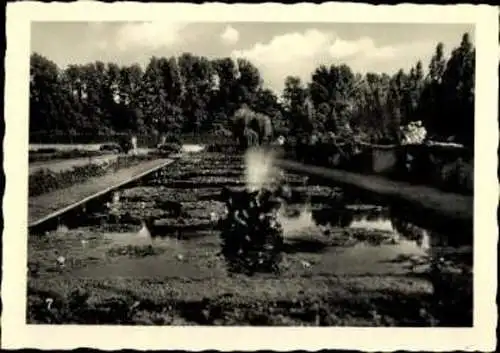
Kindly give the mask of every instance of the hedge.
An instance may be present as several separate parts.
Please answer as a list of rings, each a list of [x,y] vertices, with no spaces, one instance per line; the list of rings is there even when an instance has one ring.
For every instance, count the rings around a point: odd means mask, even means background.
[[[32,197],[56,190],[72,186],[72,185],[84,182],[90,178],[102,176],[108,173],[112,172],[135,165],[147,159],[151,159],[153,156],[119,156],[116,160],[103,163],[91,163],[81,166],[76,166],[71,169],[58,172],[54,172],[49,169],[42,169],[34,173],[29,176],[29,197]]]

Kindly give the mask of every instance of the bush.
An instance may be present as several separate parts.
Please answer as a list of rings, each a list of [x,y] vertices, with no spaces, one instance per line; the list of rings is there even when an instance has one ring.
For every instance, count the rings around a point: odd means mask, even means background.
[[[473,167],[471,163],[466,163],[461,159],[457,159],[459,160],[449,163],[445,164],[440,171],[441,176],[440,183],[442,188],[448,191],[465,193],[469,194],[473,192],[473,180],[474,176]]]
[[[109,144],[105,144],[101,145],[99,150],[102,151],[120,152],[122,149],[122,148],[119,144],[113,143],[107,143]]]
[[[45,193],[64,188],[69,187],[75,184],[81,183],[91,178],[102,176],[110,172],[112,172],[135,165],[146,159],[150,159],[152,157],[144,156],[120,156],[114,161],[99,163],[92,163],[81,166],[76,166],[71,169],[58,172],[54,172],[48,169],[42,169],[34,173],[29,176],[29,197],[37,196]]]
[[[214,131],[214,135],[218,138],[220,137],[225,138],[229,138],[233,136],[233,133],[229,130],[223,127],[220,127]]]
[[[131,140],[129,136],[123,136],[119,139],[119,143],[120,148],[123,153],[128,154],[131,149],[132,151],[133,146]]]
[[[182,142],[178,135],[172,134],[167,134],[165,137],[165,144],[171,143],[175,144],[182,145]]]
[[[449,192],[456,192],[464,194],[471,194],[473,191],[473,161],[466,161],[457,154],[445,154],[440,157],[432,157],[432,151],[422,145],[410,145],[404,147],[401,153],[401,163],[397,178],[403,180],[433,186]],[[410,155],[411,159],[407,159],[408,155]]]
[[[217,142],[209,144],[207,148],[207,152],[216,153],[236,153],[240,150],[238,144],[233,141],[227,142],[223,141],[225,142]]]
[[[29,176],[29,197],[37,196],[49,192],[59,189],[71,186],[71,185],[82,182],[90,178],[100,176],[105,174],[107,170],[106,166],[95,164],[91,164],[87,165],[73,167],[72,169],[59,172],[53,172],[48,169],[42,169],[34,173]]]
[[[92,157],[96,156],[103,155],[102,151],[85,150],[73,149],[74,150],[63,151],[65,150],[46,153],[48,152],[42,152],[39,150],[29,152],[29,161],[30,163],[34,162],[49,161],[64,159],[82,158],[87,157]]]
[[[283,230],[276,218],[275,212],[279,203],[273,200],[270,191],[264,191],[262,195],[245,191],[237,193],[224,189],[223,196],[227,203],[228,211],[227,218],[221,221],[222,230],[221,234],[222,248],[221,252],[227,263],[229,271],[251,275],[258,272],[279,272],[279,264],[281,260],[281,252],[283,244]],[[260,198],[260,204],[256,203],[257,198]]]
[[[159,146],[158,148],[158,152],[162,155],[168,155],[174,153],[179,153],[182,149],[182,148],[181,144],[173,142],[169,142],[171,143],[166,143]]]
[[[404,144],[419,144],[423,143],[427,136],[427,131],[423,125],[421,121],[410,122],[407,126],[402,126],[400,129],[403,135],[402,142]]]

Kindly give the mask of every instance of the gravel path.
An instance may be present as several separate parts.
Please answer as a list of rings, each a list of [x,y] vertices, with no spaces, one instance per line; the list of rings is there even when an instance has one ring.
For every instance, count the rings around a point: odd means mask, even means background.
[[[88,199],[105,192],[110,189],[115,188],[131,180],[172,163],[174,159],[157,159],[149,161],[124,169],[118,171],[118,172],[90,179],[83,183],[66,188],[58,190],[35,197],[29,198],[28,204],[29,206],[29,225],[33,225],[57,211],[63,209],[76,203],[82,203]]]

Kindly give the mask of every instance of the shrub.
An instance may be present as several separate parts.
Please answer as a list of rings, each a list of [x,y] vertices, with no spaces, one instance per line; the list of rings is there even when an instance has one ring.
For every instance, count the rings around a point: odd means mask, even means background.
[[[218,138],[221,137],[225,138],[229,138],[233,136],[233,133],[229,130],[223,127],[221,127],[214,131],[214,135]]]
[[[172,134],[167,134],[165,137],[165,144],[171,143],[175,144],[182,145],[182,142],[178,135]]]
[[[133,147],[131,140],[129,136],[123,136],[119,138],[119,143],[118,143],[122,152],[127,154]]]
[[[180,152],[182,148],[181,144],[173,142],[169,142],[161,145],[158,147],[158,152],[163,155],[167,154],[178,153]]]
[[[403,135],[402,144],[418,144],[423,143],[427,136],[427,131],[423,125],[421,121],[416,121],[414,122],[410,122],[407,126],[403,126],[400,128]]]
[[[146,156],[121,156],[113,161],[107,161],[99,163],[92,163],[80,166],[76,166],[71,169],[58,172],[54,172],[48,169],[42,169],[34,173],[29,176],[29,197],[37,196],[45,193],[64,188],[69,187],[75,184],[84,182],[90,178],[102,176],[108,173],[135,165],[152,157]]]
[[[96,164],[91,164],[87,165],[73,167],[72,169],[59,172],[54,172],[48,169],[42,169],[34,173],[29,176],[29,197],[37,196],[41,194],[70,186],[77,183],[82,182],[92,177],[100,176],[106,173],[106,167]]]
[[[122,148],[119,144],[113,143],[107,143],[109,144],[104,144],[100,146],[100,151],[104,151],[119,152],[123,149]]]
[[[67,151],[57,151],[49,153],[40,152],[40,150],[32,151],[29,152],[29,161],[30,163],[34,162],[49,161],[63,159],[70,159],[77,158],[92,157],[96,156],[103,155],[103,151],[85,150],[74,149]]]
[[[216,153],[235,153],[239,151],[239,146],[233,141],[228,142],[224,141],[222,142],[217,142],[209,144],[207,148],[207,152]]]
[[[474,179],[473,167],[471,163],[466,163],[460,158],[453,162],[445,164],[441,169],[441,180],[440,178],[441,187],[446,190],[464,193],[468,193],[468,194],[473,192],[473,177]]]
[[[261,195],[244,191],[240,193],[231,192],[226,188],[223,193],[223,197],[226,201],[228,210],[227,217],[221,222],[222,230],[220,235],[222,241],[221,252],[227,263],[229,271],[251,275],[257,272],[278,272],[283,242],[283,230],[276,217],[277,203],[271,197],[271,192],[264,190]],[[258,197],[261,203],[256,202]]]

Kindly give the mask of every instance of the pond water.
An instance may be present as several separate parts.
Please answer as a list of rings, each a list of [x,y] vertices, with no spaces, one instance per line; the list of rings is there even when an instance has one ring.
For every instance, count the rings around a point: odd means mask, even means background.
[[[223,261],[217,254],[220,250],[217,222],[222,204],[215,194],[208,197],[213,199],[201,202],[200,184],[191,188],[169,188],[169,193],[157,195],[138,186],[132,199],[121,190],[114,192],[103,198],[87,203],[84,209],[60,220],[59,233],[67,231],[65,225],[72,229],[96,225],[101,238],[100,247],[112,261],[88,266],[75,272],[75,276],[94,277],[119,276],[177,276],[181,268],[190,273],[193,266],[203,272],[202,267],[207,266],[212,276],[214,269],[206,263],[218,263]],[[463,234],[440,234],[408,222],[397,208],[385,205],[364,203],[343,189],[329,186],[308,185],[303,187],[309,193],[318,193],[334,198],[305,205],[285,205],[280,212],[278,219],[283,228],[285,241],[284,256],[292,261],[314,263],[317,271],[338,275],[343,274],[377,273],[398,274],[411,272],[421,265],[428,265],[430,259],[438,257],[447,252],[461,251],[469,254],[468,262],[472,263],[471,237]],[[197,171],[223,173],[230,167],[237,167],[234,162],[222,165],[200,158],[196,163],[191,156],[186,163],[178,163],[178,171],[167,169],[165,173],[171,173],[175,180],[181,180],[183,173]],[[188,194],[195,198],[188,206],[184,203],[165,200],[177,200]],[[184,145],[185,152],[199,152],[203,146],[195,145]],[[181,207],[188,214],[186,219],[180,214],[167,214],[176,207]],[[153,184],[155,176],[143,182],[159,191],[165,186]],[[117,234],[106,229],[105,225],[124,226]],[[112,256],[107,253],[110,248],[122,249]],[[155,221],[167,220],[167,225],[162,228]],[[229,176],[228,180],[240,180],[239,176]],[[221,265],[219,275],[226,275]],[[197,222],[196,231],[191,226]]]
[[[323,208],[312,210],[303,209],[299,215],[290,216],[282,215],[280,220],[285,234],[285,256],[289,261],[314,263],[315,271],[332,275],[363,275],[370,274],[399,275],[420,273],[427,269],[431,258],[442,255],[439,249],[447,248],[446,237],[392,217],[389,209],[368,205],[359,210],[359,205],[349,205],[341,210],[330,210]],[[217,230],[210,230],[187,233],[182,239],[177,239],[175,233],[152,237],[148,228],[144,223],[133,231],[113,233],[109,232],[102,234],[104,241],[103,249],[114,248],[125,249],[122,255],[116,253],[112,260],[105,264],[93,265],[74,271],[73,275],[77,277],[94,277],[98,278],[119,276],[132,277],[178,277],[201,278],[226,275],[222,259],[217,256],[220,249]],[[128,253],[131,249],[146,253],[136,254]],[[329,214],[326,218],[321,212]]]

